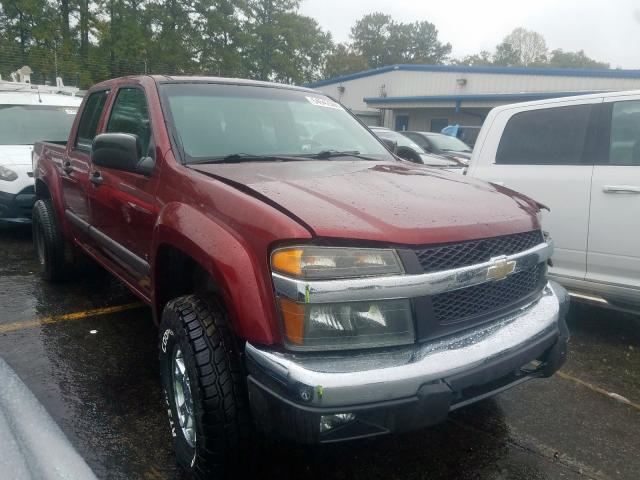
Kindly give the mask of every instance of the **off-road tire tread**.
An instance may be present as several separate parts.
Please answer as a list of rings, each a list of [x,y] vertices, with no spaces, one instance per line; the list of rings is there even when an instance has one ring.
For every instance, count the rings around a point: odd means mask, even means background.
[[[226,310],[216,298],[205,298],[195,295],[188,295],[171,300],[165,308],[171,308],[178,314],[189,342],[198,373],[198,385],[202,410],[202,424],[207,444],[203,447],[198,445],[196,460],[192,474],[195,478],[206,478],[214,472],[223,478],[230,473],[230,469],[240,465],[239,455],[250,440],[251,423],[246,385],[246,381],[235,336],[230,329]],[[205,465],[207,470],[199,470],[200,465]]]
[[[70,266],[66,260],[65,255],[65,240],[56,217],[55,211],[51,199],[40,199],[34,204],[33,215],[33,219],[34,241],[36,228],[41,225],[43,230],[44,240],[45,257],[48,265],[41,269],[41,274],[46,281],[53,282],[60,282],[67,279],[69,275]]]

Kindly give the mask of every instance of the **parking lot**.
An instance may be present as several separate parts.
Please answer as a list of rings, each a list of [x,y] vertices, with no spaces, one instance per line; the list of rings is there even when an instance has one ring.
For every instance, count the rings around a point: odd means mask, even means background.
[[[640,468],[640,318],[580,305],[572,305],[568,322],[572,333],[569,362],[552,379],[529,382],[491,399],[453,413],[445,424],[411,434],[352,443],[308,448],[273,441],[255,446],[256,474],[263,478],[370,478],[555,479],[637,479]],[[0,306],[0,354],[32,390],[100,478],[178,479],[158,382],[155,328],[150,314],[122,285],[105,273],[60,286],[47,285],[39,279],[32,251],[30,230],[0,230]]]

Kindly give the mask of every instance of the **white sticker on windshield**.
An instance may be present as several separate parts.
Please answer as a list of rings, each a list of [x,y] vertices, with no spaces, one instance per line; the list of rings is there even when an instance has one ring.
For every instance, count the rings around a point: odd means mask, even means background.
[[[337,103],[333,101],[328,98],[324,97],[306,96],[306,99],[312,104],[316,106],[325,107],[329,108],[342,109],[342,107]]]
[[[64,111],[66,114],[73,115],[77,114],[78,109],[70,108],[65,108]]]

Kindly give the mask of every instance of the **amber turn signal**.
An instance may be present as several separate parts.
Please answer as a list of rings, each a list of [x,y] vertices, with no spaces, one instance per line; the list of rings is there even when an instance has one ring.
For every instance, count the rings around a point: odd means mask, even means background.
[[[299,345],[303,344],[304,332],[305,307],[304,305],[285,298],[280,298],[279,300],[282,317],[284,325],[284,331],[287,338],[291,343]]]
[[[294,276],[300,276],[302,269],[302,260],[303,250],[299,248],[293,249],[284,249],[276,251],[272,254],[271,262],[273,270],[282,273]]]

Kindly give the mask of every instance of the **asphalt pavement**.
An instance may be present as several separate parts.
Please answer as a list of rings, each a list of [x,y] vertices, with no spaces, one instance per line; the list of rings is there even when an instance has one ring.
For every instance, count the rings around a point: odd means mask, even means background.
[[[577,304],[571,307],[568,321],[572,335],[568,362],[554,378],[530,381],[495,397],[455,412],[441,425],[409,434],[319,447],[303,447],[273,440],[257,444],[251,460],[257,477],[285,479],[539,479],[640,479],[640,317]],[[0,356],[9,363],[45,407],[100,479],[180,479],[171,448],[167,418],[161,397],[157,360],[157,332],[149,312],[118,281],[98,270],[88,278],[54,286],[39,280],[29,229],[1,229],[0,234]]]

